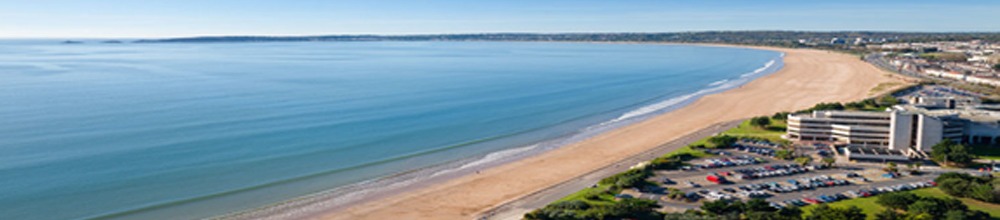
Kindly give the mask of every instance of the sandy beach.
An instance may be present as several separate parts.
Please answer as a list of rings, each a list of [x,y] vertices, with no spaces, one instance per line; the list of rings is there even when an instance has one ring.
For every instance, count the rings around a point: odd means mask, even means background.
[[[768,115],[781,111],[790,111],[809,107],[819,102],[848,101],[861,99],[871,96],[873,88],[882,83],[899,82],[904,80],[862,61],[857,56],[818,50],[767,48],[757,48],[785,52],[784,68],[774,73],[751,82],[741,87],[720,93],[706,96],[683,108],[573,144],[518,161],[484,170],[479,173],[456,178],[442,183],[386,198],[359,203],[347,208],[330,212],[317,218],[324,219],[471,219],[490,209],[538,191],[570,180],[630,157],[647,151],[712,125],[760,115]]]

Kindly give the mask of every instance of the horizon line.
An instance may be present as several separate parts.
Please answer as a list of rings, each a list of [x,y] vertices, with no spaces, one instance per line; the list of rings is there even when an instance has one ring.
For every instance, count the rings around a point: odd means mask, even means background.
[[[146,37],[57,37],[53,36],[35,37],[0,37],[0,39],[7,40],[70,39],[120,39],[143,40],[179,39],[192,38],[238,37],[318,37],[341,36],[359,36],[382,37],[430,36],[476,35],[524,34],[543,35],[578,34],[665,34],[688,33],[731,32],[792,32],[815,33],[898,33],[902,34],[911,33],[934,34],[1000,34],[1000,31],[910,31],[888,30],[825,30],[821,31],[807,30],[762,30],[707,30],[691,31],[635,32],[462,32],[440,33],[387,34],[363,33],[319,34],[291,34],[287,35],[245,34],[215,34],[172,36]]]

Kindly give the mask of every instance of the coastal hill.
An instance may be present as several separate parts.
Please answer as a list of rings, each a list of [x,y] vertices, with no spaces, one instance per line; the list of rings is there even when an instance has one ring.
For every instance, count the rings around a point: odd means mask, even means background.
[[[865,42],[908,42],[980,40],[991,41],[1000,41],[1000,33],[963,32],[945,33],[915,32],[878,32],[856,31],[824,32],[782,31],[706,31],[704,32],[644,33],[556,33],[552,34],[518,33],[449,34],[429,35],[334,35],[312,36],[218,36],[138,40],[137,43],[203,43],[226,42],[294,42],[317,41],[593,41],[616,42],[673,42],[696,43],[724,43],[758,45],[787,46],[792,47],[803,44],[838,45],[856,44],[859,39]]]

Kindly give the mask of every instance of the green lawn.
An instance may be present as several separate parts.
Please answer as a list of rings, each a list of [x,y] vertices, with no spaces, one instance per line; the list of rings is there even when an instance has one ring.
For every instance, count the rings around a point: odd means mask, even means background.
[[[584,201],[591,204],[614,204],[614,195],[610,193],[602,193],[601,191],[607,190],[608,186],[606,185],[601,185],[593,188],[589,187],[569,195],[554,202],[572,201],[575,200]],[[587,199],[586,196],[592,193],[601,193],[598,199]]]
[[[868,215],[868,219],[873,219],[875,214],[885,209],[876,203],[877,197],[860,198],[829,203],[827,204],[833,207],[843,207],[856,206],[864,210],[864,213]],[[972,210],[977,210],[989,213],[993,219],[1000,219],[1000,204],[995,204],[987,203],[966,198],[958,198]],[[910,191],[919,196],[941,197],[942,198],[951,196],[944,193],[937,188],[927,188]],[[809,214],[817,205],[811,205],[802,208],[803,212]]]
[[[689,145],[681,148],[672,152],[668,153],[663,156],[668,157],[669,157],[680,154],[687,153],[697,158],[701,158],[713,156],[706,153],[702,150],[691,149],[690,145]],[[702,143],[703,144],[706,142],[705,139],[697,141]]]
[[[851,206],[855,206],[861,208],[868,217],[868,219],[874,219],[874,214],[885,209],[879,205],[875,203],[877,197],[868,197],[866,198],[861,198],[845,200],[840,201],[831,203],[828,203],[829,206],[834,207],[843,208]],[[816,205],[811,205],[809,206],[802,207],[803,212],[807,215],[814,209],[818,206]]]
[[[750,125],[748,120],[744,121],[736,127],[723,132],[721,133],[733,136],[746,136],[763,138],[776,143],[783,143],[788,141],[781,138],[786,132],[785,132],[787,125],[784,120],[773,120],[772,118],[771,123],[767,128],[763,128]]]

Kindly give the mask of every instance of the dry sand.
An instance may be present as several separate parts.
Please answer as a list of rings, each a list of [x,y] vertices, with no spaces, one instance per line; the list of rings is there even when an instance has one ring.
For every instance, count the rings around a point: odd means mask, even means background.
[[[758,48],[785,52],[784,68],[774,73],[751,82],[741,87],[720,93],[706,96],[683,108],[570,145],[518,161],[485,170],[481,173],[457,178],[445,182],[392,197],[364,202],[320,217],[326,219],[471,219],[491,208],[579,176],[665,143],[712,124],[783,111],[790,111],[809,107],[819,102],[850,101],[868,97],[870,90],[881,83],[903,80],[862,61],[856,56],[817,50]]]

